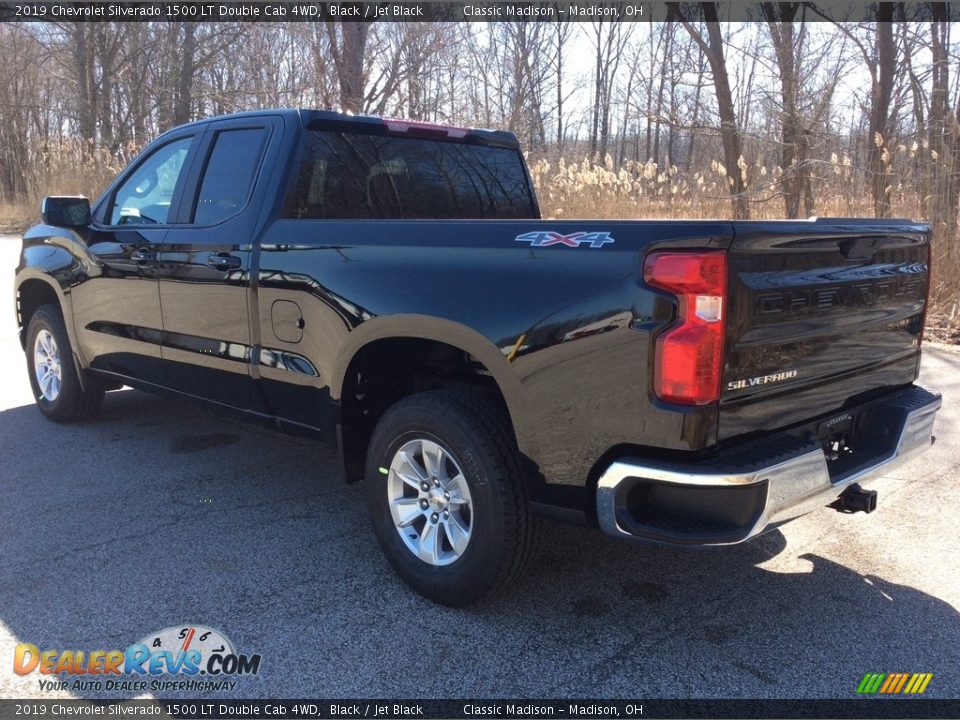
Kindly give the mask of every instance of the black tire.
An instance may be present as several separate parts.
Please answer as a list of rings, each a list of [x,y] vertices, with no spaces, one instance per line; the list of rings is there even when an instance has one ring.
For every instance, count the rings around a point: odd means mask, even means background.
[[[63,424],[87,419],[93,416],[101,405],[104,395],[103,387],[93,379],[87,385],[86,391],[81,385],[73,353],[60,310],[56,305],[46,304],[37,309],[30,320],[27,333],[26,352],[30,383],[39,409],[50,419]],[[55,342],[60,360],[60,390],[54,399],[48,399],[41,389],[36,375],[35,360],[36,337],[43,331],[49,332]]]
[[[502,589],[513,582],[532,553],[536,534],[536,518],[530,513],[517,450],[506,419],[484,394],[465,391],[437,390],[414,395],[398,402],[386,411],[375,428],[368,448],[366,470],[366,496],[374,531],[385,555],[397,574],[416,592],[437,603],[454,607],[466,606]],[[437,443],[460,469],[469,489],[470,536],[462,553],[447,565],[438,566],[421,559],[405,544],[392,517],[388,496],[389,468],[399,449],[421,438]],[[454,550],[447,534],[447,554]],[[429,514],[424,514],[423,523],[429,522]]]

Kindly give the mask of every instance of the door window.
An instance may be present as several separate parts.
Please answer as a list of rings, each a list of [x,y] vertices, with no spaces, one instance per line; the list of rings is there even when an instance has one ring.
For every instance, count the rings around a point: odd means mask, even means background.
[[[206,167],[195,207],[193,222],[202,225],[216,224],[238,214],[245,206],[254,182],[266,136],[265,128],[226,130],[218,132]]]
[[[159,148],[149,155],[123,183],[114,194],[110,209],[109,224],[114,225],[137,224],[164,224],[170,221],[171,204],[178,181],[182,175],[193,137],[186,137],[171,142]]]

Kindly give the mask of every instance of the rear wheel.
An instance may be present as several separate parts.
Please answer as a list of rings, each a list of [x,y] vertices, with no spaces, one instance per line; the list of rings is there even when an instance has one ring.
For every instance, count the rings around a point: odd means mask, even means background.
[[[445,390],[416,394],[395,404],[383,415],[371,438],[367,456],[366,481],[367,501],[375,533],[386,557],[400,577],[418,593],[438,603],[451,606],[466,606],[512,583],[532,551],[535,519],[530,515],[515,443],[502,415],[482,394]]]
[[[31,318],[28,327],[26,349],[29,377],[37,405],[46,416],[55,421],[67,423],[89,418],[97,411],[104,397],[104,390],[100,384],[84,389],[81,385],[78,372],[61,313],[55,305],[49,304],[39,307]]]

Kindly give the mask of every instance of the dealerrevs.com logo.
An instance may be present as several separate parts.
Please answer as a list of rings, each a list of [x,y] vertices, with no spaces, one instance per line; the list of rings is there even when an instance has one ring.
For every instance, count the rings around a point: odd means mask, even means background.
[[[43,676],[59,676],[58,679],[42,678],[38,682],[41,690],[63,690],[129,692],[234,690],[237,676],[255,675],[260,671],[261,655],[236,653],[232,642],[219,631],[200,625],[187,625],[167,628],[147,636],[123,650],[41,649],[33,643],[20,643],[15,647],[13,672],[22,676],[36,672]]]

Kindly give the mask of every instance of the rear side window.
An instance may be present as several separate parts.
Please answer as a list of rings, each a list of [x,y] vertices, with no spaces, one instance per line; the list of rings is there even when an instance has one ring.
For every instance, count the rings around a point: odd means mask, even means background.
[[[352,133],[314,131],[305,133],[303,160],[296,179],[285,200],[284,217],[303,219],[442,219],[475,218],[527,219],[535,216],[531,196],[520,153],[515,149],[433,140]]]
[[[266,135],[266,128],[227,130],[217,132],[197,198],[193,219],[193,223],[207,225],[218,223],[239,213],[245,206],[251,190],[260,159]]]

